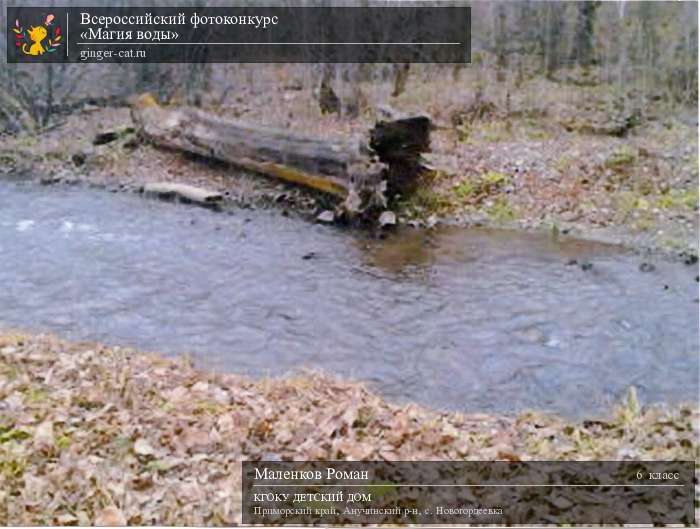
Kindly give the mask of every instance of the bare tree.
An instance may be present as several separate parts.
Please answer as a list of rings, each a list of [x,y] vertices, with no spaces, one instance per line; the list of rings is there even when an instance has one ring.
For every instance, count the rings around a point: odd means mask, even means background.
[[[544,69],[546,77],[551,79],[556,71],[560,68],[562,60],[563,38],[566,4],[557,2],[546,2],[543,7],[545,20],[544,27],[544,46],[543,55]]]
[[[571,53],[571,59],[580,65],[586,67],[595,64],[595,53],[594,38],[596,11],[600,5],[600,1],[590,1],[586,0],[577,4],[578,11]]]

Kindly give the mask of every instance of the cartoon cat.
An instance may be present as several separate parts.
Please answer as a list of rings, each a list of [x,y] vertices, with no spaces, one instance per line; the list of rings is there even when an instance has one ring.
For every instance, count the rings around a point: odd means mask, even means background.
[[[28,51],[26,42],[21,49],[26,55],[40,55],[45,53],[45,49],[41,43],[47,36],[48,33],[46,28],[42,26],[36,26],[27,30],[27,33],[32,43]]]

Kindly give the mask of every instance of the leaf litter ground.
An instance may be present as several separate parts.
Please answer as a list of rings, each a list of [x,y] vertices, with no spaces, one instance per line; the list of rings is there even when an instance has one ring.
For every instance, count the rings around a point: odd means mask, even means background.
[[[30,335],[6,331],[0,338],[0,523],[7,525],[228,525],[240,523],[241,460],[621,460],[698,460],[699,411],[696,405],[640,409],[633,394],[604,420],[572,421],[535,412],[523,413],[515,417],[439,412],[412,405],[390,404],[361,384],[317,373],[262,380],[196,370],[187,359],[171,360],[126,348],[63,341],[51,335]]]

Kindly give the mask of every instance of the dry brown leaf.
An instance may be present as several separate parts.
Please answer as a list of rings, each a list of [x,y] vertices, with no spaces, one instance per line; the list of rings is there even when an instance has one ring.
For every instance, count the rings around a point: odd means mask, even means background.
[[[46,420],[39,425],[36,430],[34,436],[34,440],[38,445],[43,446],[53,446],[54,442],[54,433],[53,424],[50,420]]]
[[[211,441],[209,432],[195,429],[187,429],[182,435],[182,439],[185,447],[190,450],[207,447]]]
[[[127,525],[127,521],[122,511],[115,506],[108,506],[100,511],[95,518],[94,523],[95,526],[108,527],[123,526]]]
[[[573,447],[578,459],[611,459],[633,451],[658,460],[694,459],[700,412],[694,407],[644,411],[624,422],[613,415],[605,428],[588,429],[586,446],[571,446],[568,432],[580,428],[576,423],[541,414],[524,414],[517,418],[439,413],[413,405],[398,407],[351,383],[319,374],[258,381],[230,375],[213,377],[188,365],[140,355],[132,350],[71,344],[45,336],[27,338],[13,354],[13,380],[0,371],[0,400],[13,419],[15,429],[31,434],[25,442],[4,443],[1,457],[24,461],[22,479],[9,484],[9,492],[0,489],[0,506],[8,504],[7,498],[22,498],[20,509],[4,517],[13,525],[37,525],[45,522],[118,525],[123,523],[174,525],[240,525],[240,460],[262,459],[324,460],[334,458],[392,460],[506,459],[541,460],[571,459]],[[235,402],[231,410],[212,414],[208,403],[224,403],[227,397]],[[30,400],[22,387],[52,396],[49,400]],[[53,368],[50,386],[42,374]],[[197,387],[200,396],[192,400],[190,387]],[[119,506],[104,508],[105,497]],[[53,437],[54,450],[42,448]],[[99,400],[99,407],[83,406]],[[67,503],[74,510],[66,514]]]
[[[151,446],[147,440],[143,438],[138,438],[134,444],[134,451],[136,454],[146,456],[155,454],[155,449]]]

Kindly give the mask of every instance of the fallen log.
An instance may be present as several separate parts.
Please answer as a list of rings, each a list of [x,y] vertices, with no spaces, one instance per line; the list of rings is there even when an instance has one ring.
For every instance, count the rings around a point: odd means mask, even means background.
[[[361,210],[376,202],[386,202],[385,190],[391,195],[408,190],[425,170],[420,154],[429,151],[431,126],[429,118],[419,117],[378,123],[365,138],[330,140],[297,134],[284,130],[257,126],[226,118],[196,108],[169,108],[158,105],[152,96],[144,94],[132,103],[132,116],[141,136],[159,146],[184,151],[229,163],[236,166],[333,195],[352,205],[350,209]]]

